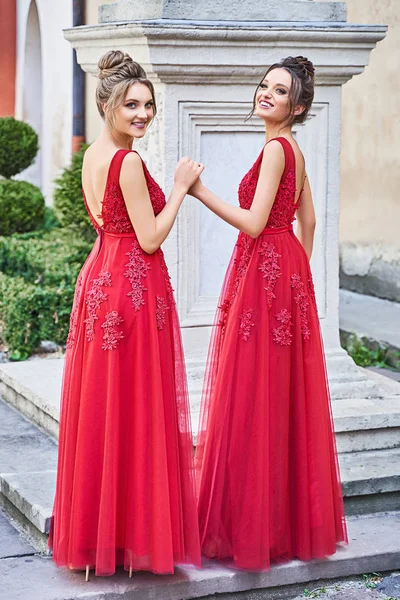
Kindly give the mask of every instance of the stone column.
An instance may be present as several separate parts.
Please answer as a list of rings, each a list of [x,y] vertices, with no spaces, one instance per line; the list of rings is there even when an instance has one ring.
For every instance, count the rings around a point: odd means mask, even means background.
[[[15,91],[16,69],[16,0],[0,0],[0,48],[2,59],[2,67],[0,71],[0,88],[2,92],[0,96],[0,116],[14,116],[15,110]]]
[[[338,325],[338,258],[339,170],[341,121],[341,86],[352,77],[362,72],[374,47],[385,35],[386,27],[347,24],[345,3],[308,0],[266,0],[262,3],[246,0],[228,3],[216,0],[151,0],[145,3],[134,0],[120,0],[114,4],[100,6],[100,25],[67,30],[65,34],[77,51],[78,60],[85,71],[95,72],[99,55],[112,48],[124,50],[143,65],[156,88],[159,110],[157,121],[144,141],[142,151],[151,171],[166,191],[171,188],[175,164],[181,156],[187,154],[205,163],[204,183],[229,202],[237,203],[237,187],[241,178],[257,157],[264,143],[264,125],[257,117],[245,122],[256,85],[269,65],[288,55],[305,55],[315,63],[317,74],[315,99],[308,122],[294,130],[304,152],[315,202],[318,222],[312,263],[333,398],[369,397],[379,394],[374,382],[367,378],[340,347]],[[198,404],[208,341],[221,283],[237,232],[210,213],[194,199],[188,197],[184,202],[175,227],[164,245],[176,292],[186,353],[190,388],[194,414]]]

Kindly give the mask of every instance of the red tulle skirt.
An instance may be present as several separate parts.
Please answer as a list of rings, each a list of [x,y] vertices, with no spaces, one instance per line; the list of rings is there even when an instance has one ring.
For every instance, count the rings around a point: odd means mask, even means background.
[[[200,536],[203,554],[213,558],[230,558],[238,568],[259,570],[268,569],[272,561],[321,558],[334,553],[338,542],[346,542],[347,538],[325,363],[309,262],[303,248],[289,227],[266,229],[256,240],[240,233],[225,279],[210,347],[201,410],[197,455]]]
[[[192,439],[185,371],[179,325],[168,273],[161,250],[149,256],[142,251],[134,234],[115,235],[101,232],[77,282],[65,363],[61,410],[57,485],[50,540],[55,563],[74,569],[95,568],[97,575],[112,575],[118,565],[135,570],[148,570],[157,573],[172,573],[176,563],[200,564],[200,557]]]

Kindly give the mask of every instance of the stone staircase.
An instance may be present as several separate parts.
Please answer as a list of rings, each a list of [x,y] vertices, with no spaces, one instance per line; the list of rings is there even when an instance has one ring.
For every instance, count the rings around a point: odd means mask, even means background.
[[[188,586],[178,578],[166,598],[199,598],[210,593],[274,588],[274,594],[259,597],[284,598],[300,582],[398,568],[400,564],[400,384],[375,373],[370,373],[382,392],[382,396],[368,399],[337,400],[333,402],[333,408],[346,512],[349,519],[350,546],[325,561],[302,563],[295,561],[286,566],[274,567],[270,575],[238,573],[220,566],[208,565],[199,580],[198,571],[189,569],[186,576],[192,584]],[[59,414],[58,402],[60,391],[63,363],[62,359],[41,359],[18,364],[10,363],[0,366],[0,466],[0,503],[20,524],[31,537],[39,551],[45,554],[55,485],[57,450],[56,438]],[[154,585],[154,596],[129,588],[128,598],[159,598],[159,578],[149,576]],[[47,569],[53,569],[51,562],[46,561]],[[387,531],[387,544],[381,536]]]

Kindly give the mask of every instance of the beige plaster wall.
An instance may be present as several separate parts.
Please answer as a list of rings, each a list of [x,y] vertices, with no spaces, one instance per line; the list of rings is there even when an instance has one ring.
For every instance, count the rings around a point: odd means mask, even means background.
[[[86,77],[86,142],[91,143],[99,135],[103,123],[97,110],[95,99],[95,92],[97,80],[93,75],[87,74]],[[110,4],[116,0],[87,0],[86,7],[85,24],[89,25],[98,24],[98,7],[103,4]]]
[[[361,75],[354,78],[344,85],[342,112],[343,117],[341,163],[341,207],[340,238],[342,243],[351,241],[370,246],[381,245],[388,250],[400,250],[400,116],[399,112],[400,98],[400,0],[347,0],[348,22],[385,24],[389,26],[387,36],[371,53],[369,65]]]

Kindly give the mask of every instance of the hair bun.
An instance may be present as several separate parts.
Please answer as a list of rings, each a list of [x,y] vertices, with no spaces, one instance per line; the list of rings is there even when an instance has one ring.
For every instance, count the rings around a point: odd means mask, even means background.
[[[295,63],[302,66],[306,73],[314,80],[315,72],[314,64],[305,57],[301,56],[298,56],[294,58]]]
[[[98,75],[99,79],[104,79],[115,74],[122,69],[125,65],[129,66],[133,66],[134,62],[130,56],[126,53],[118,50],[110,50],[99,59],[98,64]],[[143,76],[138,73],[138,77]]]

